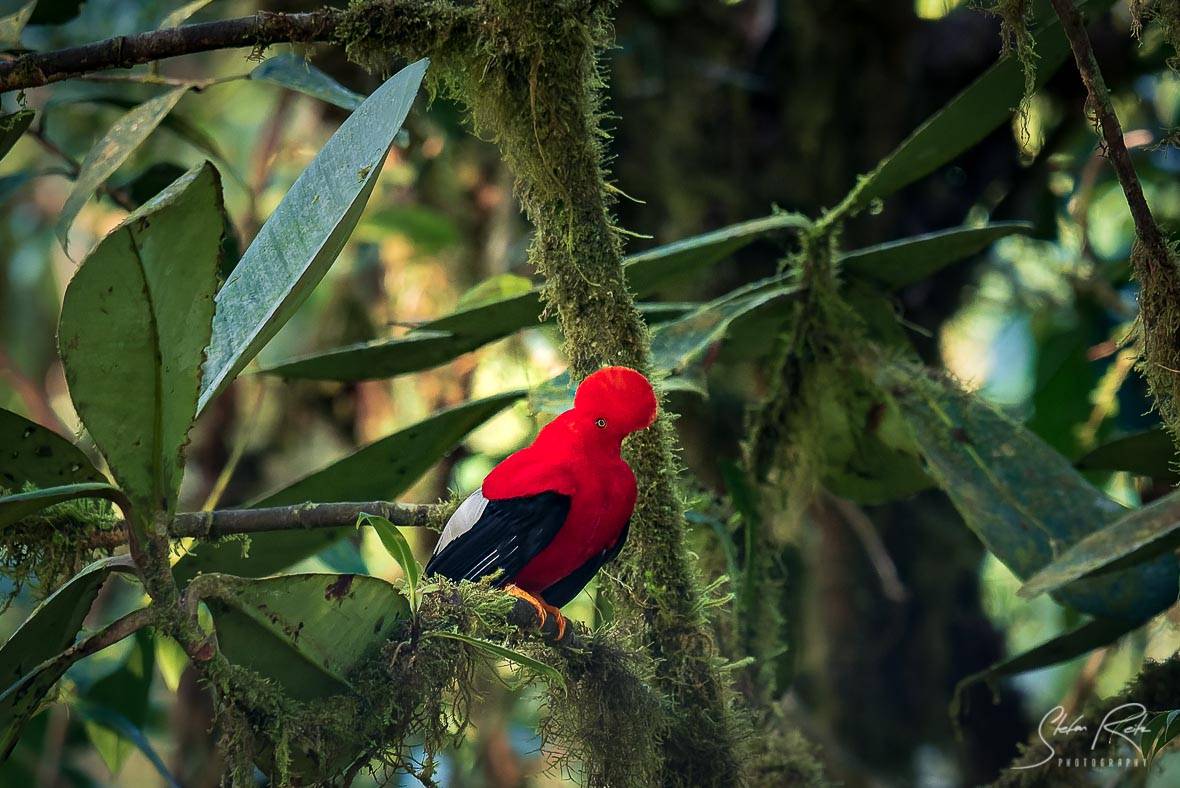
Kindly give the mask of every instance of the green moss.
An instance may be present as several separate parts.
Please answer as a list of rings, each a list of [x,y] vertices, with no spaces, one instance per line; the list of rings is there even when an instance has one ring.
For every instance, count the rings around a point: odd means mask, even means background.
[[[1140,37],[1144,25],[1154,21],[1158,26],[1164,40],[1174,53],[1168,60],[1168,66],[1174,70],[1180,69],[1180,4],[1174,0],[1129,0],[1129,8],[1131,16],[1132,32],[1136,37]]]
[[[110,553],[120,540],[121,526],[109,502],[97,499],[76,499],[48,507],[0,530],[0,571],[12,584],[0,604],[0,612],[4,611],[26,585],[34,587],[41,596],[47,595],[99,556]],[[34,489],[27,485],[22,491]]]
[[[1132,267],[1141,286],[1139,298],[1140,305],[1139,332],[1142,348],[1140,367],[1147,381],[1163,422],[1171,434],[1174,442],[1180,445],[1180,269],[1175,248],[1168,248],[1166,257],[1161,257],[1144,244],[1136,242],[1131,253]]]
[[[422,0],[390,3],[355,2],[342,14],[337,35],[353,61],[386,71],[393,57],[431,57],[430,85],[466,105],[476,133],[496,143],[516,177],[516,194],[535,227],[529,262],[545,277],[542,292],[547,312],[559,317],[572,377],[577,381],[606,363],[650,370],[649,335],[623,279],[620,238],[610,216],[613,193],[605,183],[599,53],[612,42],[611,3],[600,0],[486,0],[463,6]],[[664,757],[691,784],[733,783],[739,771],[727,683],[713,668],[715,649],[700,609],[700,584],[692,572],[684,542],[683,507],[673,482],[679,469],[671,427],[666,418],[628,442],[627,457],[639,480],[639,497],[614,596],[626,620],[638,622],[636,643],[648,643],[656,665],[655,681],[673,700],[677,713]]]
[[[1035,41],[1030,25],[1032,19],[1033,3],[1029,0],[996,0],[992,4],[983,6],[986,10],[1000,19],[1001,50],[1003,55],[1014,54],[1020,62],[1024,79],[1024,92],[1017,112],[1023,134],[1028,135],[1027,122],[1029,103],[1036,90],[1037,56],[1035,49]]]

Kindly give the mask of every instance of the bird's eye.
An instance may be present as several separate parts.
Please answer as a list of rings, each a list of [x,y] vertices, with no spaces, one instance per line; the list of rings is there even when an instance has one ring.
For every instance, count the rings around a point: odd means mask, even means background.
[[[606,419],[598,418],[595,423],[598,428],[604,428],[608,425]]]

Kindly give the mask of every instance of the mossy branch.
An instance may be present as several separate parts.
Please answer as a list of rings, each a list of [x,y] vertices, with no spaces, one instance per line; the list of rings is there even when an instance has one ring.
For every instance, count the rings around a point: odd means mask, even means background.
[[[1180,448],[1180,272],[1175,255],[1150,210],[1124,138],[1123,132],[1081,16],[1072,0],[1051,0],[1072,49],[1079,73],[1087,91],[1087,109],[1093,116],[1102,141],[1102,148],[1115,171],[1132,216],[1137,236],[1131,255],[1132,268],[1140,284],[1140,330],[1143,346],[1142,368],[1163,422]]]

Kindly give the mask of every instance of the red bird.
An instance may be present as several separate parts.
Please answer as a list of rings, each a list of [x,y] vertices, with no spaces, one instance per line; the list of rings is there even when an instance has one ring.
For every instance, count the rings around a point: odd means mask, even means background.
[[[587,377],[576,391],[573,408],[564,412],[541,430],[531,445],[512,454],[493,469],[481,484],[456,510],[442,532],[425,572],[454,579],[475,581],[499,572],[493,584],[533,604],[543,625],[549,612],[556,616],[559,640],[565,635],[566,621],[558,609],[575,597],[603,565],[617,556],[624,543],[637,495],[635,476],[620,454],[623,438],[652,424],[657,414],[657,400],[650,382],[640,373],[626,367],[606,367]]]

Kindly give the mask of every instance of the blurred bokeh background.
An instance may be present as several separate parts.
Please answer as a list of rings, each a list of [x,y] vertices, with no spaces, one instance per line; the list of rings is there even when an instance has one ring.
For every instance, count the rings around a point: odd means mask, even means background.
[[[619,225],[647,237],[628,239],[631,252],[782,209],[812,214],[832,205],[918,124],[996,60],[1000,42],[996,19],[952,0],[738,0],[628,0],[617,11],[617,46],[607,58],[612,158]],[[977,694],[958,739],[947,711],[955,681],[1066,629],[1073,615],[1046,598],[1018,600],[1016,578],[985,552],[940,494],[926,493],[903,503],[852,510],[828,505],[791,539],[797,550],[795,680],[785,708],[821,747],[831,773],[849,785],[957,785],[992,780],[1044,712],[1070,694],[1114,691],[1146,658],[1170,656],[1180,644],[1174,611],[1117,646]],[[945,368],[1076,461],[1111,439],[1159,428],[1130,355],[1120,345],[1135,314],[1134,287],[1127,279],[1132,223],[1114,176],[1096,152],[1076,74],[1069,64],[1029,101],[1025,113],[957,160],[848,224],[841,242],[848,248],[990,219],[1028,219],[1036,228],[897,294],[912,340],[928,363]],[[78,431],[56,351],[55,330],[64,288],[82,255],[126,215],[125,207],[206,157],[220,167],[238,249],[244,246],[346,113],[328,103],[263,82],[234,79],[190,94],[74,222],[68,257],[53,234],[77,162],[121,113],[159,88],[113,81],[72,81],[27,94],[37,125],[0,164],[0,404],[70,436]],[[510,289],[533,277],[524,257],[530,235],[495,147],[471,135],[458,108],[439,98],[416,107],[348,246],[322,284],[261,356],[261,364],[358,341],[395,336],[454,309],[473,286],[490,279]],[[564,368],[555,326],[530,328],[427,372],[353,384],[297,382],[247,374],[205,414],[194,433],[181,509],[244,502],[442,408],[549,379]],[[126,673],[155,673],[138,741],[90,746],[113,733],[61,702],[36,717],[0,778],[6,785],[163,785],[149,750],[187,787],[216,784],[208,703],[175,646],[137,637],[74,668],[61,690],[64,700],[118,697]],[[1122,2],[1092,32],[1149,197],[1167,233],[1180,230],[1180,156],[1169,143],[1180,123],[1180,78],[1165,62],[1172,54],[1150,27],[1137,42]],[[538,700],[527,691],[489,681],[474,729],[443,765],[447,786],[557,785],[534,731]],[[709,398],[673,393],[686,468],[700,482],[696,505],[707,514],[723,489],[722,468],[738,457],[745,411],[766,388],[765,370],[738,360],[712,370]],[[403,497],[425,503],[474,488],[497,461],[528,441],[543,418],[524,401],[476,430]],[[24,44],[41,50],[155,27],[180,3],[88,0],[80,17],[65,26],[26,29]],[[660,294],[669,301],[701,301],[774,271],[788,248],[760,241],[703,276]],[[399,570],[370,535],[357,535],[298,566],[394,577]],[[257,64],[235,50],[167,61],[160,74],[201,79],[245,74]],[[293,50],[352,90],[365,94],[379,83],[331,48],[275,47],[266,56]],[[1175,478],[1094,471],[1092,479],[1130,506],[1162,494]],[[299,3],[211,2],[194,20],[317,7]],[[0,619],[0,635],[9,633],[37,601],[26,590]],[[131,586],[105,595],[91,625],[125,610]],[[1175,785],[1180,771],[1166,759],[1149,784]],[[574,617],[594,617],[592,588],[572,606]]]

